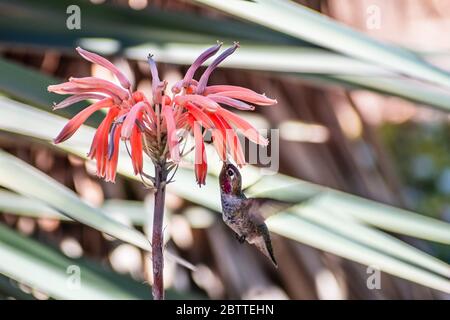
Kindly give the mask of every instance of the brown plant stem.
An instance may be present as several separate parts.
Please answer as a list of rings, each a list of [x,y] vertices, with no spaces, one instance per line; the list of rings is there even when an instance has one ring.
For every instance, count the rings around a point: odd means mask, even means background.
[[[153,285],[152,290],[154,300],[164,300],[164,291],[163,270],[164,266],[163,247],[163,221],[164,213],[165,193],[167,173],[164,163],[155,163],[155,187],[156,189],[154,205],[153,225],[152,242],[152,255],[153,277]]]

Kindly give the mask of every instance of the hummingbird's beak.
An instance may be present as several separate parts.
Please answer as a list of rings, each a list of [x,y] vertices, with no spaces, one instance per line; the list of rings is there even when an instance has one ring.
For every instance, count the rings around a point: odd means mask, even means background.
[[[223,173],[225,169],[226,171],[227,163],[226,161],[223,161],[223,164],[221,170]]]
[[[229,162],[228,157],[224,162],[223,160],[223,164],[222,169],[225,169],[228,164],[230,164],[230,160]]]

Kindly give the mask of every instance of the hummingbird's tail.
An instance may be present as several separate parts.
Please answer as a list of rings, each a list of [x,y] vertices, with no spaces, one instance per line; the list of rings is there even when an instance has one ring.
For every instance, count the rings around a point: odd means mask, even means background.
[[[274,255],[271,240],[269,231],[265,223],[263,224],[262,224],[257,227],[259,232],[260,236],[255,238],[254,242],[253,242],[258,249],[271,260],[275,267],[278,267],[278,265]]]

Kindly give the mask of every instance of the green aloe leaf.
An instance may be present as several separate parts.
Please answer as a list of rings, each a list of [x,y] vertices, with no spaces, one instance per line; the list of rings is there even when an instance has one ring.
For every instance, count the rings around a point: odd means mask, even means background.
[[[39,201],[25,197],[15,193],[7,191],[1,190],[0,193],[0,212],[10,213],[35,218],[46,218],[57,219],[67,221],[71,220],[71,219],[61,214],[56,210],[45,204]]]
[[[385,271],[444,291],[448,281],[430,271],[448,275],[445,264],[438,261],[433,257],[421,252],[392,237],[388,237],[380,231],[371,228],[367,235],[375,233],[379,239],[383,239],[383,246],[378,246],[372,242],[364,241],[364,231],[362,227],[355,231],[342,229],[342,217],[330,214],[331,219],[335,218],[334,225],[323,226],[323,222],[302,220],[315,226],[317,230],[324,230],[323,241],[330,244],[329,248],[323,248],[323,242],[318,243],[311,240],[316,237],[302,238],[306,244],[335,253],[340,253],[347,250],[347,242],[354,243],[343,256],[365,264],[373,264],[374,258],[367,259],[373,252],[377,253],[376,257],[386,257],[380,268]],[[28,106],[3,98],[0,102],[0,129],[18,133],[47,141],[63,124],[64,120],[58,116],[43,112]],[[269,192],[272,197],[277,197],[277,191],[283,196],[287,196],[291,199],[296,197],[302,200],[306,197],[315,196],[313,201],[304,203],[305,208],[310,207],[323,196],[325,200],[328,194],[332,194],[346,202],[352,203],[352,196],[315,185],[307,182],[277,174],[272,176],[267,176],[250,188],[248,192],[262,194]],[[180,168],[177,174],[176,183],[169,185],[169,190],[186,199],[216,211],[220,210],[219,193],[217,180],[211,176],[208,177],[207,185],[199,192],[193,178],[193,174],[191,170]],[[67,151],[83,156],[87,147],[84,141],[93,135],[93,129],[83,126],[72,139],[58,146]],[[430,218],[425,227],[431,229],[437,225],[443,232],[437,232],[432,240],[447,241],[446,235],[450,232],[450,225]],[[23,119],[38,119],[35,125],[23,128],[14,121],[9,121],[12,117],[19,117]],[[292,238],[291,227],[285,224],[285,229],[277,227],[273,231]],[[129,177],[133,177],[131,168],[121,164],[119,172]],[[362,204],[354,210],[363,210],[365,204],[369,205],[375,202],[356,197]],[[412,224],[423,224],[422,220],[416,221],[418,215],[411,214],[407,219]],[[382,210],[386,213],[395,212],[395,208],[383,205]],[[403,275],[401,271],[404,265],[414,268]],[[297,240],[305,234],[305,230],[297,229],[298,236]],[[413,229],[407,229],[409,235],[420,236],[424,234],[416,234]],[[334,204],[323,201],[325,208],[330,209]],[[246,169],[244,178],[249,174],[255,176],[251,169]],[[413,261],[414,265],[422,266],[428,270],[413,266],[404,261]],[[419,273],[419,277],[415,278],[409,275]],[[129,163],[126,154],[122,159]],[[343,241],[336,242],[336,237]],[[384,246],[391,246],[383,251]],[[273,190],[274,184],[278,189]],[[393,261],[393,266],[388,264]],[[323,211],[327,210],[319,207]]]
[[[53,102],[60,101],[61,97],[58,95],[48,92],[46,88],[50,85],[59,82],[53,78],[40,73],[33,70],[8,61],[0,58],[0,70],[2,70],[0,77],[0,90],[3,94],[14,97],[18,100],[34,105],[46,111],[51,112]],[[88,105],[84,103],[78,103],[68,110],[68,108],[57,110],[54,113],[67,117],[72,116],[78,112],[84,107]],[[97,113],[89,119],[88,123],[93,124],[99,123],[101,119]]]
[[[355,261],[411,281],[448,293],[450,293],[450,282],[448,279],[429,272],[414,265],[395,258],[382,251],[375,250],[349,238],[343,237],[331,230],[322,227],[300,217],[288,214],[280,214],[270,218],[267,222],[270,229],[275,232],[292,239]]]
[[[151,247],[147,238],[142,233],[111,218],[100,209],[92,207],[80,200],[75,193],[28,164],[5,152],[0,150],[0,185],[31,198],[41,201],[73,219],[150,252]],[[25,105],[0,96],[0,105],[5,106],[5,116],[0,119],[0,129],[16,133],[22,132],[35,139],[41,139],[48,142],[62,126],[65,120],[59,117],[35,108],[30,108]],[[84,125],[75,136],[66,143],[60,144],[61,149],[86,158],[86,151],[94,134],[94,130]],[[128,156],[125,150],[121,150],[121,154],[118,167],[121,172],[126,172],[131,176],[133,172],[131,162],[126,160]],[[190,264],[166,251],[166,255],[180,264],[191,269],[195,268]],[[21,113],[27,110],[31,112],[27,118],[21,118]],[[145,164],[150,165],[148,159]],[[14,174],[18,170],[21,174]]]
[[[445,244],[450,246],[450,231],[448,223],[402,209],[371,201],[359,197],[335,191],[328,193],[324,193],[322,198],[318,199],[318,205],[326,204],[332,214],[340,216],[347,216],[373,226],[381,228],[385,230]]]
[[[151,250],[150,243],[142,233],[110,218],[99,209],[92,207],[80,200],[74,192],[28,164],[17,158],[3,151],[0,151],[0,185],[11,190],[42,202],[49,205],[73,219],[90,226],[100,231],[136,246],[147,251]]]
[[[0,191],[0,212],[5,212],[33,218],[50,218],[65,221],[73,221],[70,218],[60,213],[53,208],[37,200],[25,197],[15,193],[7,191]],[[128,220],[135,226],[142,226],[147,223],[147,219],[148,215],[143,203],[139,201],[121,200],[105,200],[101,208],[109,217],[121,221],[121,218]]]
[[[344,75],[327,75],[309,74],[307,75],[299,75],[303,78],[321,85],[336,85],[351,89],[363,89],[368,90],[386,95],[391,95],[406,99],[416,103],[435,107],[446,111],[450,111],[450,94],[441,88],[437,88],[421,82],[408,79],[402,80],[388,77],[376,76]]]
[[[310,206],[325,209],[332,215],[348,220],[351,219],[389,231],[414,237],[450,245],[450,224],[445,222],[406,210],[359,197],[349,194],[283,175],[278,174],[273,176],[265,176],[249,189],[250,194],[255,194],[261,196],[271,195],[273,197],[304,197],[306,192],[310,195],[314,195],[314,200],[309,203]],[[275,189],[271,186],[277,185]]]
[[[73,259],[65,256],[57,250],[22,235],[0,223],[0,254],[2,258],[0,262],[0,274],[40,290],[52,298],[61,299],[151,299],[151,291],[148,285],[137,282],[128,277],[117,274],[86,259]],[[9,286],[5,277],[0,277],[0,289],[5,288],[6,294],[18,295],[20,291]],[[175,299],[184,297],[170,289],[167,294],[168,298]],[[73,276],[79,274],[79,285]]]
[[[2,257],[2,261],[0,265],[0,273],[34,287],[36,287],[58,299],[129,299],[138,297],[129,292],[125,292],[118,287],[86,268],[81,269],[80,264],[67,258],[43,245],[19,235],[0,223],[0,254]],[[70,279],[69,266],[74,266],[73,269],[80,271],[81,281],[80,286],[71,288],[69,281]]]
[[[150,10],[140,12],[124,6],[118,6],[106,4],[96,5],[87,1],[67,0],[51,0],[38,2],[30,0],[7,1],[0,0],[0,27],[11,32],[0,34],[0,40],[15,45],[26,44],[38,46],[56,46],[70,48],[80,44],[80,39],[110,39],[109,45],[102,48],[110,52],[118,51],[127,46],[140,44],[144,42],[152,42],[162,44],[169,42],[213,42],[219,39],[232,41],[238,38],[246,42],[251,41],[269,41],[276,44],[304,44],[303,41],[266,28],[237,21],[224,20],[219,23],[213,18],[209,18],[186,12],[172,12],[154,7]],[[72,30],[66,28],[67,15],[66,10],[69,5],[78,5],[82,13],[81,30]],[[15,12],[20,12],[20,14],[11,15]]]
[[[386,44],[370,38],[317,12],[291,1],[285,0],[280,1],[270,0],[247,1],[233,0],[228,1],[214,0],[196,0],[197,3],[204,4],[228,13],[236,17],[261,25],[297,38],[365,61],[374,63],[413,78],[419,79],[439,85],[450,87],[450,74],[428,63],[417,55],[405,49]]]
[[[13,298],[13,299],[22,300],[36,300],[31,293],[27,292],[26,292],[19,287],[19,285],[14,283],[13,280],[1,274],[0,275],[0,299],[5,300]]]
[[[304,219],[322,226],[329,229],[350,239],[354,239],[360,243],[379,251],[390,255],[432,271],[445,277],[450,279],[450,266],[446,263],[436,258],[431,257],[430,255],[394,237],[370,227],[362,224],[356,219],[344,219],[331,213],[330,211],[339,211],[339,209],[333,207],[331,203],[321,201],[320,195],[305,206],[293,209],[296,213]],[[322,205],[316,203],[320,201]]]
[[[317,79],[316,83],[331,83],[376,91],[384,94],[395,95],[416,102],[448,110],[450,95],[443,91],[426,84],[413,82],[380,66],[317,47],[312,44],[252,24],[232,21],[222,21],[218,23],[206,18],[152,10],[150,14],[122,8],[116,8],[106,5],[97,6],[80,2],[83,13],[83,29],[75,31],[57,27],[64,24],[66,19],[65,8],[74,1],[56,1],[36,3],[32,1],[17,1],[13,3],[5,1],[3,5],[3,12],[22,11],[21,17],[9,17],[0,13],[0,27],[10,32],[0,35],[0,41],[10,44],[13,39],[16,46],[52,47],[74,54],[73,48],[80,44],[91,50],[112,54],[121,51],[126,57],[143,61],[150,51],[158,61],[171,63],[190,64],[198,53],[217,39],[229,42],[237,39],[243,42],[239,54],[232,57],[222,66],[257,70],[294,73],[307,80]],[[51,83],[51,79],[42,75],[32,74],[23,70],[13,70],[12,66],[0,63],[5,76],[3,84],[0,75],[0,86],[7,92],[12,93],[28,102],[28,97],[35,96],[34,104],[47,100],[47,104],[59,99],[46,92],[39,93],[25,87],[28,78],[42,81],[42,88]],[[88,121],[92,124],[99,119],[97,115]],[[72,110],[79,110],[84,104],[80,103]],[[68,115],[67,110],[63,109],[57,113]],[[119,21],[127,22],[126,28]]]

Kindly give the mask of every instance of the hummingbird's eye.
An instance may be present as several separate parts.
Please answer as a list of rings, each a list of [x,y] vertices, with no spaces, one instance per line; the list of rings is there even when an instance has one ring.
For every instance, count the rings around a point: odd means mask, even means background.
[[[233,177],[234,175],[234,171],[230,169],[229,169],[227,173],[229,177]]]

